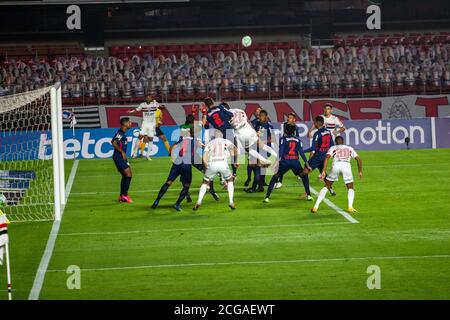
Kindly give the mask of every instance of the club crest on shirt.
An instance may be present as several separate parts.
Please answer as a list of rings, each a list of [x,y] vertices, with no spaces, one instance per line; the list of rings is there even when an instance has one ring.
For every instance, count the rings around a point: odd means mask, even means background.
[[[388,116],[390,119],[409,119],[411,118],[411,114],[409,109],[407,105],[404,101],[400,99],[396,99],[392,105],[389,111]]]

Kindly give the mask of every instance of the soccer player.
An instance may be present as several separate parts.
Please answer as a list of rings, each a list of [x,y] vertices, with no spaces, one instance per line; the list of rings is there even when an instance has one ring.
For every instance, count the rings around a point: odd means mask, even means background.
[[[172,207],[178,211],[182,211],[180,205],[189,192],[190,185],[192,181],[192,166],[195,150],[194,130],[192,126],[187,125],[183,125],[180,141],[173,145],[171,151],[171,159],[173,163],[166,181],[161,188],[155,201],[153,202],[152,207],[154,209],[158,206],[161,199],[175,180],[180,176],[182,181],[183,187],[176,202]]]
[[[204,99],[204,103],[207,109],[202,109],[203,114],[202,119],[203,128],[207,129],[211,126],[216,129],[221,131],[223,137],[227,137],[227,130],[228,132],[228,137],[232,132],[233,127],[232,127],[230,122],[234,114],[229,110],[222,104],[217,106],[214,105],[213,99],[208,97]]]
[[[248,187],[251,181],[252,171],[253,173],[254,167],[250,162],[250,160],[248,157],[247,170],[247,179],[244,183],[244,187]],[[255,128],[256,125],[259,120],[259,114],[262,109],[263,108],[259,107],[255,110],[254,115],[254,119],[250,122],[253,128]]]
[[[192,165],[196,169],[204,174],[205,170],[202,157],[197,154],[199,153],[195,152],[194,154],[194,158],[195,160]],[[220,200],[218,195],[215,191],[214,185],[214,181],[212,180],[211,179],[209,186],[209,192],[216,201]],[[194,127],[195,118],[193,114],[186,115],[185,126],[190,127]],[[192,202],[192,199],[190,194],[189,191],[186,197],[188,203]],[[203,149],[204,145],[197,141],[201,145]],[[181,136],[180,139],[181,141]]]
[[[148,145],[147,160],[151,160],[150,155],[155,134],[156,126],[156,112],[159,107],[159,105],[157,101],[153,99],[151,95],[146,95],[146,101],[142,103],[135,109],[128,112],[129,114],[133,114],[142,111],[143,113],[143,119],[141,127],[139,134],[139,140],[143,140],[145,149],[145,145]],[[135,144],[132,157],[136,157],[139,148],[139,144]]]
[[[334,107],[330,104],[325,104],[323,107],[323,114],[322,116],[324,120],[324,127],[330,131],[332,135],[333,139],[337,136],[341,135],[340,134],[346,130],[346,129],[341,120],[336,116],[332,114],[333,108]],[[308,137],[311,138],[312,136],[312,132],[315,128],[314,123],[309,130],[308,133]]]
[[[165,147],[170,154],[170,145],[165,135],[161,129],[160,127],[163,125],[163,114],[166,109],[165,105],[161,105],[157,108],[155,116],[156,118],[156,136],[160,138],[163,142]]]
[[[113,160],[115,164],[117,169],[122,177],[120,187],[120,191],[119,202],[124,202],[131,203],[132,199],[128,196],[128,192],[132,178],[132,174],[131,169],[126,156],[128,140],[127,139],[126,132],[131,126],[131,122],[129,118],[125,117],[120,120],[121,127],[116,133],[111,141],[114,148],[113,156]]]
[[[232,128],[237,141],[237,144],[244,147],[251,157],[258,160],[261,166],[268,166],[272,163],[259,153],[253,146],[258,146],[260,150],[270,153],[272,156],[277,157],[276,151],[266,144],[263,143],[259,138],[258,134],[248,121],[247,115],[243,110],[239,109],[229,109],[233,114],[231,121]]]
[[[259,120],[255,122],[254,127],[255,131],[258,133],[259,141],[267,144],[267,146],[271,147],[272,137],[272,130],[274,129],[272,124],[269,120],[267,111],[262,109],[259,113]],[[245,189],[246,192],[250,193],[259,192],[263,192],[264,190],[263,186],[265,185],[265,175],[261,175],[261,168],[255,164],[250,164],[251,169],[254,173],[254,178],[253,183],[251,188]]]
[[[290,170],[297,176],[301,176],[303,169],[299,160],[299,155],[303,160],[307,169],[308,167],[308,162],[302,148],[302,144],[300,138],[295,135],[296,131],[296,126],[292,124],[288,124],[284,126],[284,135],[280,139],[279,146],[280,144],[279,155],[279,165],[277,173],[271,178],[264,202],[267,203],[278,179]],[[303,175],[302,179],[306,194],[310,195],[309,181],[307,175]]]
[[[298,126],[296,126],[296,117],[295,113],[292,112],[288,114],[287,121],[283,123],[283,133],[284,131],[284,127],[289,124],[293,124],[295,127],[295,136],[300,138],[300,131]],[[283,176],[280,176],[279,180],[275,185],[275,189],[280,189],[282,186]]]
[[[211,181],[219,174],[227,181],[227,189],[229,197],[229,206],[233,211],[236,207],[233,200],[234,190],[234,176],[229,167],[229,159],[236,154],[236,148],[231,141],[224,139],[220,130],[216,130],[215,137],[206,145],[203,157],[205,172],[202,184],[199,193],[199,197],[193,209],[194,211],[198,210],[202,203],[203,198]]]
[[[325,179],[325,185],[321,190],[314,206],[311,210],[312,213],[316,213],[322,200],[325,198],[327,191],[332,188],[333,182],[338,181],[339,176],[342,175],[348,190],[348,212],[353,213],[357,212],[353,207],[354,197],[355,195],[353,185],[353,176],[350,162],[353,157],[357,161],[359,178],[362,178],[362,161],[361,159],[353,148],[344,144],[344,139],[340,136],[335,138],[336,146],[331,147],[327,153],[324,163],[324,167],[320,175]],[[325,172],[327,167],[328,161],[333,156],[333,162],[331,170],[327,176]]]
[[[334,145],[331,133],[329,130],[324,127],[324,118],[321,116],[317,116],[314,123],[317,130],[314,135],[311,147],[303,152],[311,152],[312,154],[311,158],[308,161],[308,166],[304,168],[303,172],[300,176],[302,177],[317,168],[321,173],[324,166],[324,162],[327,153],[330,148]],[[311,195],[306,195],[307,200],[312,200]],[[331,188],[330,192],[334,195],[336,194]]]

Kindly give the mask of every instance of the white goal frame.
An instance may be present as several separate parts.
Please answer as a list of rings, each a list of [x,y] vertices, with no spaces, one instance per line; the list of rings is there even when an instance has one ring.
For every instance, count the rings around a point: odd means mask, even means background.
[[[51,116],[52,151],[53,171],[54,193],[54,214],[55,220],[60,221],[62,216],[62,210],[66,203],[65,186],[64,154],[63,124],[62,117],[62,104],[61,85],[58,81],[50,90]]]

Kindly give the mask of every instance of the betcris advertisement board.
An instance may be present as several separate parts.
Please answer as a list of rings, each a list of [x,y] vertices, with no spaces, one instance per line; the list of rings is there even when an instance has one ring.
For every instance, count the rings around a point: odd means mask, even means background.
[[[410,137],[409,147],[413,149],[424,149],[433,147],[433,135],[435,138],[437,147],[450,148],[450,118],[423,118],[419,119],[367,120],[355,121],[351,120],[343,121],[347,129],[342,135],[346,143],[358,150],[397,150],[406,148],[405,138]],[[118,129],[109,128],[107,129],[90,129],[64,130],[64,158],[69,159],[82,159],[111,158],[114,151],[110,141]],[[51,159],[51,136],[48,132],[3,134],[0,131],[0,161],[46,159]],[[161,139],[155,136],[150,154],[152,157],[169,156]],[[179,141],[180,131],[179,126],[162,126],[162,130],[171,144]],[[311,140],[306,136],[312,122],[302,122],[297,124],[305,149],[311,145]],[[131,156],[134,144],[138,142],[139,129],[135,128],[127,130],[128,140],[127,156]],[[271,141],[277,141],[281,133],[281,123],[274,123],[274,132],[275,136]],[[435,126],[431,124],[435,119]],[[277,148],[276,144],[272,147]]]

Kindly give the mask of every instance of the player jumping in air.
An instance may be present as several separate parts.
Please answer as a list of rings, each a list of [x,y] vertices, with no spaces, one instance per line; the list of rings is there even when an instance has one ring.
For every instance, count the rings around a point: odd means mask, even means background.
[[[180,176],[182,181],[183,187],[176,202],[173,206],[174,210],[180,211],[182,210],[180,206],[182,202],[189,192],[190,185],[192,181],[192,164],[194,160],[195,148],[194,131],[192,126],[185,126],[184,124],[181,128],[182,130],[180,141],[173,145],[171,151],[171,159],[173,163],[168,178],[161,188],[155,201],[153,202],[152,207],[154,209],[158,206],[161,199],[175,180]]]
[[[153,141],[156,131],[156,113],[159,107],[159,105],[157,101],[153,99],[151,95],[146,95],[146,101],[142,103],[135,109],[128,112],[129,114],[133,114],[142,111],[143,113],[143,119],[141,127],[139,134],[139,140],[143,140],[143,149],[145,149],[145,146],[148,145],[147,159],[151,160],[150,154],[151,152]],[[136,157],[140,144],[136,143],[133,150],[132,157]]]
[[[121,127],[116,133],[113,138],[111,142],[114,148],[113,159],[117,169],[122,177],[120,187],[120,191],[119,202],[124,202],[131,203],[132,199],[128,196],[128,192],[132,178],[132,174],[131,169],[126,157],[128,139],[127,141],[126,131],[131,127],[131,122],[129,118],[122,118],[120,121]]]
[[[201,205],[204,196],[211,182],[216,176],[220,174],[222,178],[227,181],[227,189],[229,197],[229,207],[233,210],[236,208],[233,200],[234,190],[234,176],[229,167],[229,159],[236,154],[237,150],[231,141],[222,138],[222,134],[218,129],[215,134],[215,138],[206,145],[203,157],[205,172],[202,184],[199,193],[199,197],[193,209],[194,211],[198,210]]]
[[[296,126],[293,124],[286,124],[284,127],[284,135],[280,139],[279,146],[279,165],[278,170],[271,180],[265,197],[264,202],[268,202],[275,185],[284,174],[290,170],[297,176],[301,176],[303,169],[299,160],[299,155],[303,160],[307,169],[308,165],[307,159],[303,151],[301,140],[296,134]],[[309,180],[307,175],[303,175],[302,179],[306,194],[310,196]]]
[[[267,166],[272,163],[255,150],[255,148],[249,148],[254,145],[259,141],[257,133],[248,121],[248,119],[244,111],[239,109],[233,109],[227,110],[224,105],[214,106],[214,102],[211,98],[207,98],[203,101],[207,108],[207,110],[203,117],[203,124],[206,129],[211,125],[216,129],[220,130],[225,138],[229,138],[230,133],[236,137],[238,144],[248,150],[249,154],[260,161],[262,165]],[[266,145],[261,143],[260,148],[274,156],[277,157],[277,153],[273,149]]]
[[[339,176],[342,175],[348,190],[348,207],[347,211],[350,213],[355,213],[356,211],[353,207],[354,197],[353,180],[353,176],[350,162],[353,157],[356,160],[358,165],[358,174],[361,179],[362,177],[362,161],[353,148],[344,144],[344,139],[339,136],[335,138],[336,146],[331,147],[327,153],[324,163],[324,167],[321,173],[323,179],[325,179],[325,185],[320,191],[316,202],[314,206],[311,210],[312,213],[316,213],[322,200],[325,198],[327,191],[331,189],[334,181],[338,181]],[[329,158],[333,157],[333,162],[332,167],[328,175],[325,174]]]
[[[326,155],[328,151],[334,144],[332,138],[331,132],[324,127],[324,120],[322,116],[317,116],[314,123],[317,130],[314,135],[311,147],[303,152],[311,152],[312,155],[308,162],[308,166],[304,168],[304,172],[299,176],[303,178],[303,177],[312,171],[317,168],[321,173],[324,166],[324,162]],[[311,195],[306,195],[307,200],[312,200]],[[334,191],[331,188],[330,192],[335,195]]]

